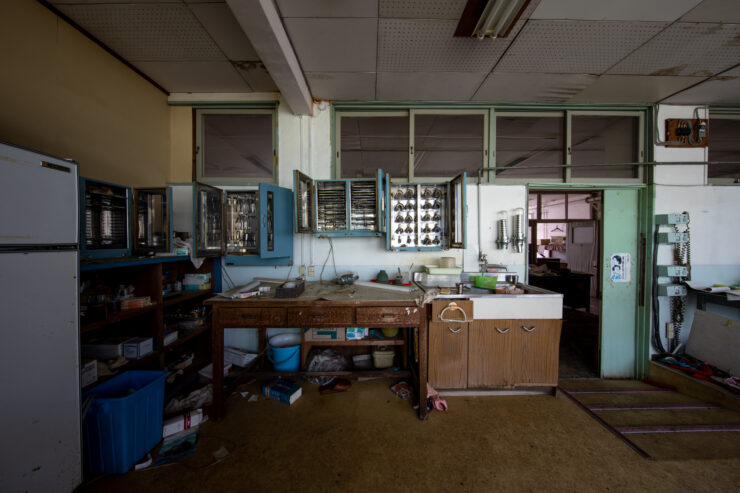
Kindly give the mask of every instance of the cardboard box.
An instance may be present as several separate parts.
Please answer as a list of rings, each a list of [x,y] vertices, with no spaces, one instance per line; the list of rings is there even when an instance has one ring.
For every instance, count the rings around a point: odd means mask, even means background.
[[[113,337],[111,338],[96,340],[81,345],[81,350],[83,357],[104,360],[116,359],[123,354],[123,350],[122,346],[130,337]]]
[[[97,381],[97,360],[94,359],[90,360],[83,360],[80,373],[80,383],[81,387],[87,386]]]
[[[199,375],[207,379],[211,380],[213,377],[213,364],[211,363],[198,371]],[[231,373],[232,364],[225,362],[223,369],[223,375],[226,376]]]
[[[345,328],[308,328],[304,330],[304,340],[309,341],[345,341]]]
[[[203,420],[203,413],[202,409],[197,409],[169,419],[163,422],[163,427],[162,438],[175,434],[181,431],[200,425]]]
[[[139,359],[153,352],[153,338],[136,337],[128,340],[123,343],[123,356],[127,359]]]
[[[174,330],[170,332],[165,334],[164,335],[163,343],[165,347],[166,346],[174,342],[178,339],[178,331]]]
[[[282,379],[275,379],[266,384],[262,388],[262,393],[269,398],[291,405],[302,395],[302,388],[296,383],[290,380]]]
[[[225,347],[224,350],[224,362],[230,363],[237,366],[241,367],[245,367],[252,361],[257,358],[258,354],[249,353],[246,351],[237,348]]]
[[[349,341],[350,340],[361,340],[369,336],[369,328],[346,328],[345,333],[345,339]]]

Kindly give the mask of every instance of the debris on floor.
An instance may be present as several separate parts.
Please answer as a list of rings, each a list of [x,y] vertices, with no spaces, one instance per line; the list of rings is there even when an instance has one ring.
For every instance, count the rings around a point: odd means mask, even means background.
[[[292,380],[277,378],[263,385],[262,390],[262,394],[269,398],[291,405],[302,395],[302,390],[301,386]]]
[[[401,381],[390,387],[394,394],[403,399],[407,398],[411,395],[412,391],[412,387],[405,381]]]
[[[349,380],[342,378],[336,378],[331,382],[325,385],[319,386],[319,394],[326,394],[343,392],[347,390],[351,387],[351,383]]]

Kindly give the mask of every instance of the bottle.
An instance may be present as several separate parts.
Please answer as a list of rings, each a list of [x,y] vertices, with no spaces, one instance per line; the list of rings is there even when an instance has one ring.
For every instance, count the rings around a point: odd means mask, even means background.
[[[377,274],[376,278],[376,282],[378,283],[382,283],[387,284],[388,282],[388,275],[386,271],[382,270]]]

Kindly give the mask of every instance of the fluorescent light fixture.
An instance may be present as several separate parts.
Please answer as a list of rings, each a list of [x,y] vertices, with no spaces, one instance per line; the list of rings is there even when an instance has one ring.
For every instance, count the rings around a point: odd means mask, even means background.
[[[530,0],[488,0],[478,21],[472,34],[480,39],[487,37],[494,38],[507,36],[516,21],[520,16],[525,7],[529,4]]]

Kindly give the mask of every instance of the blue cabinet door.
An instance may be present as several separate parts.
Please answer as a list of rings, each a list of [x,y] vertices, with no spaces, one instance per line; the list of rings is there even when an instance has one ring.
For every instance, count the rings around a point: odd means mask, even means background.
[[[260,184],[259,193],[261,231],[260,238],[260,257],[267,258],[292,257],[293,253],[293,194],[292,190],[268,184]]]

